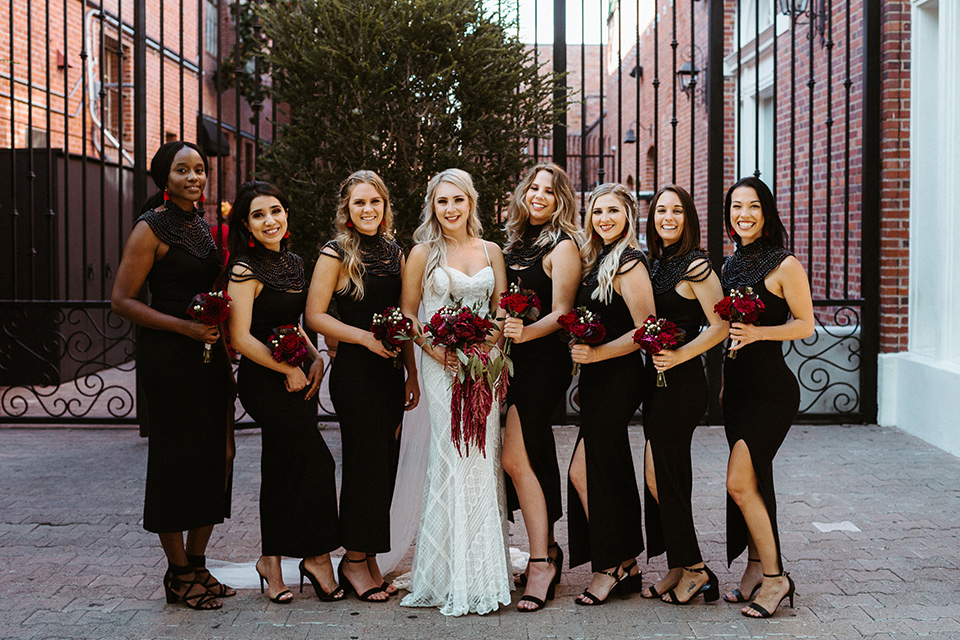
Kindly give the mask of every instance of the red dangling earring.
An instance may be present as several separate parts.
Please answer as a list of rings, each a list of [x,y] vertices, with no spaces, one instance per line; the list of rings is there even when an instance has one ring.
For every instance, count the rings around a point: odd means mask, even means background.
[[[289,239],[290,235],[290,233],[288,229],[285,233],[285,236],[284,234],[283,239]]]
[[[621,236],[622,238],[627,236],[628,232],[627,229],[624,229]]]
[[[353,228],[354,226],[352,222],[348,220],[347,224],[345,225],[349,228]]]
[[[167,188],[165,188],[163,194],[163,199],[164,201],[168,201],[170,200],[170,196]]]
[[[253,238],[251,237],[249,240],[248,245],[250,248],[254,248],[255,246],[255,242]]]
[[[205,195],[204,193],[201,193],[201,198],[200,196],[199,203],[201,204],[205,203],[206,200]]]

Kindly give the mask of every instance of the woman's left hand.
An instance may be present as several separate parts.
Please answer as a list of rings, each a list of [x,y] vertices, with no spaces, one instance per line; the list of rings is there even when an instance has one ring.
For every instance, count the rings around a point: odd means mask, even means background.
[[[324,370],[324,366],[321,358],[317,357],[311,364],[307,377],[308,389],[304,399],[309,400],[317,391],[323,378]]]
[[[730,347],[731,350],[737,350],[750,343],[763,340],[762,333],[762,328],[752,324],[747,324],[738,322],[731,323],[729,335],[733,342]]]
[[[524,342],[523,333],[524,326],[521,318],[507,317],[504,323],[503,336],[512,340],[516,345]]]
[[[652,356],[652,361],[655,368],[658,372],[663,372],[681,363],[681,359],[674,350],[663,350]]]
[[[573,362],[580,364],[588,364],[599,361],[599,359],[595,348],[589,345],[583,344],[576,344],[571,347],[571,358]]]
[[[408,375],[405,385],[405,410],[409,411],[413,409],[418,405],[420,397],[420,390],[418,380],[416,375]]]

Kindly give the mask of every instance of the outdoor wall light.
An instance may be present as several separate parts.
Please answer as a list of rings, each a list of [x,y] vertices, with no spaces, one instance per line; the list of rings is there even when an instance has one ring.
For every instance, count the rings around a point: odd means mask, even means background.
[[[681,91],[691,98],[691,93],[695,88],[700,71],[695,64],[694,60],[684,62],[682,66],[676,71],[677,80]]]
[[[643,127],[634,120],[628,125],[628,129],[623,140],[623,144],[634,144],[638,143],[637,130],[633,127],[637,124],[637,128],[644,128],[650,137],[652,137],[652,125],[645,127]]]
[[[794,17],[806,13],[809,4],[809,0],[779,0],[780,11],[782,14]]]
[[[820,11],[816,11],[811,5],[810,0],[778,0],[780,13],[791,18],[795,25],[806,24],[799,21],[802,16],[807,15],[809,19],[809,23],[817,32],[820,36],[822,47],[825,43],[825,27],[827,10],[822,0],[820,2]]]

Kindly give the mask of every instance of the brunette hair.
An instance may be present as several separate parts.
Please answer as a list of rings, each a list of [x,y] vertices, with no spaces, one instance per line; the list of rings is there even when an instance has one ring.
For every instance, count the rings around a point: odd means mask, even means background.
[[[254,199],[260,196],[272,196],[276,198],[285,211],[289,214],[289,201],[283,192],[276,186],[270,183],[262,181],[250,181],[241,186],[232,208],[230,219],[231,226],[228,238],[228,249],[231,257],[237,258],[252,251],[250,245],[251,239],[256,247],[262,246],[252,235],[244,223],[248,220],[252,203]],[[280,239],[281,249],[287,248],[287,239]]]
[[[656,230],[655,217],[658,201],[665,192],[671,192],[677,195],[682,207],[684,220],[679,245],[678,255],[682,255],[695,248],[700,248],[700,228],[699,219],[693,199],[687,191],[678,185],[667,185],[659,190],[651,200],[646,226],[646,236],[649,255],[651,259],[659,259],[662,255],[663,241]]]
[[[515,190],[507,211],[507,221],[505,227],[507,238],[504,251],[508,253],[528,229],[530,213],[526,201],[526,195],[540,171],[544,171],[552,175],[551,184],[556,202],[556,207],[536,243],[537,246],[550,246],[555,245],[562,231],[569,235],[578,245],[582,243],[582,230],[579,225],[576,194],[571,181],[566,172],[559,166],[549,161],[534,166],[519,183]]]
[[[732,199],[732,194],[738,187],[749,187],[754,189],[758,196],[764,220],[762,232],[764,238],[768,239],[773,244],[785,249],[788,241],[788,235],[777,210],[775,198],[767,185],[761,180],[753,176],[747,176],[737,181],[727,192],[724,203],[724,222],[726,230],[735,243],[739,246],[741,242],[730,220],[730,215]]]

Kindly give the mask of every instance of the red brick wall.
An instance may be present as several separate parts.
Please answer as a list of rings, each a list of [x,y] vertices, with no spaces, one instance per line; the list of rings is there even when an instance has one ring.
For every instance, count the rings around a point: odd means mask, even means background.
[[[83,109],[83,48],[91,57],[99,55],[101,21],[94,16],[85,46],[83,38],[83,3],[78,0],[51,1],[49,17],[43,3],[33,3],[33,14],[28,18],[26,0],[13,0],[13,53],[11,56],[10,2],[0,7],[0,147],[27,148],[28,102],[32,104],[33,129],[47,130],[47,72],[50,76],[49,145],[54,147],[99,158],[94,142],[100,143],[100,131],[87,109]],[[183,1],[182,32],[179,0],[164,0],[161,14],[161,0],[147,0],[147,38],[159,44],[162,24],[165,55],[147,43],[147,161],[168,136],[196,141],[201,95],[203,112],[216,119],[216,89],[212,80],[217,57],[203,51],[204,4],[193,0]],[[119,36],[115,23],[106,22],[103,35],[123,42],[123,147],[133,157],[133,37],[128,31]],[[217,200],[217,171],[230,172],[224,181],[224,198],[232,198],[235,191],[236,141],[232,133],[224,132],[233,154],[223,160],[223,168],[213,159],[206,198]],[[222,14],[219,19],[221,50],[226,57],[236,38],[227,3],[222,3]],[[120,16],[127,25],[133,24],[133,2],[105,1],[104,10],[110,16]],[[236,92],[232,88],[222,93],[221,108],[223,122],[236,126]],[[253,135],[252,111],[246,101],[241,101],[240,124],[242,132]],[[260,138],[271,139],[273,130],[267,121],[272,105],[266,100],[261,118]],[[185,62],[203,66],[202,82],[197,72],[185,67],[182,84],[179,60],[181,47]],[[87,69],[87,87],[99,82],[100,64]],[[64,69],[57,66],[57,51],[65,54],[70,66]],[[119,155],[116,148],[107,143],[106,158],[115,161]],[[12,84],[10,80],[10,59],[14,59]],[[11,83],[15,101],[10,101]],[[48,24],[50,31],[48,46],[46,32]],[[181,89],[183,127],[181,131]],[[66,8],[66,36],[64,29]]]

